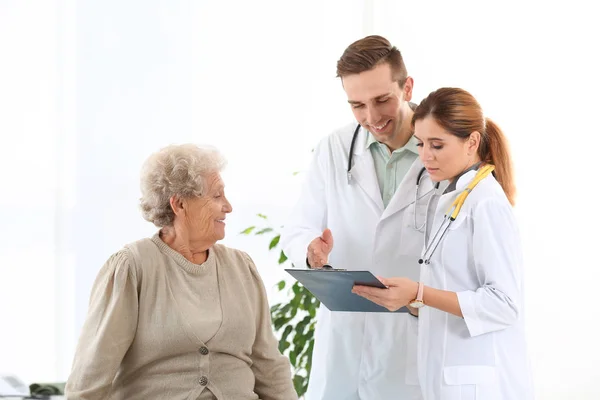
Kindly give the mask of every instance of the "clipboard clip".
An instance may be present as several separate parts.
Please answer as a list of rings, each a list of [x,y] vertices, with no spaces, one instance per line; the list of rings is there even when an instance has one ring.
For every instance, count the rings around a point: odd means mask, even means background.
[[[322,270],[329,271],[346,271],[346,269],[336,269],[331,266],[332,265],[324,264],[322,268]]]

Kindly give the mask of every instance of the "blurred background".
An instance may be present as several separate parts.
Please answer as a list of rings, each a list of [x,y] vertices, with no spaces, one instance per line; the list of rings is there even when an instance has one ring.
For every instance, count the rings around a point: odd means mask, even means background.
[[[149,154],[168,144],[189,142],[217,145],[230,160],[224,176],[234,212],[229,216],[225,244],[245,250],[255,259],[273,302],[279,297],[273,285],[286,276],[265,237],[239,235],[242,230],[263,221],[256,214],[265,214],[273,228],[280,228],[300,193],[303,174],[317,141],[353,119],[335,70],[336,62],[348,44],[368,34],[382,34],[402,51],[409,73],[415,80],[414,102],[441,86],[459,86],[476,95],[487,115],[503,127],[513,146],[519,194],[516,210],[522,231],[527,270],[526,319],[538,399],[600,399],[600,314],[596,293],[600,278],[600,260],[593,250],[599,237],[596,189],[600,140],[596,116],[600,86],[598,50],[600,33],[594,4],[586,1],[460,1],[336,0],[271,1],[161,0],[0,0],[0,373],[14,374],[26,382],[67,380],[76,342],[86,313],[91,285],[101,265],[125,244],[153,234],[156,228],[143,220],[138,208],[140,165]]]

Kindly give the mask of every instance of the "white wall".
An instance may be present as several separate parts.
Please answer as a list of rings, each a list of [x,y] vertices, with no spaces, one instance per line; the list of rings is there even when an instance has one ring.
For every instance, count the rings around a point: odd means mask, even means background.
[[[291,173],[305,168],[316,140],[352,118],[335,75],[335,62],[349,43],[367,33],[382,33],[400,47],[416,83],[415,101],[440,86],[461,86],[478,96],[488,115],[504,127],[515,152],[520,198],[516,209],[522,226],[528,272],[528,326],[537,387],[540,399],[600,398],[599,329],[593,323],[594,286],[600,276],[600,263],[592,258],[593,222],[599,223],[591,195],[599,131],[592,118],[599,86],[594,45],[600,29],[593,25],[591,8],[578,1],[553,5],[530,2],[402,2],[377,0],[278,2],[220,2],[165,0],[92,2],[88,0],[18,1],[0,2],[0,144],[0,373],[13,371],[27,381],[66,378],[78,332],[84,318],[91,284],[102,263],[125,243],[151,234],[155,229],[141,218],[137,208],[139,167],[146,155],[169,143],[194,142],[218,145],[230,160],[225,176],[228,194],[234,206],[225,243],[247,250],[254,257],[269,288],[284,275],[266,249],[266,238],[238,236],[238,232],[257,221],[255,213],[267,213],[276,227],[281,225],[298,194],[301,177]],[[582,306],[569,307],[568,299],[578,298]],[[32,364],[31,356],[46,356]]]
[[[55,369],[56,349],[55,341],[56,283],[55,267],[57,255],[53,238],[55,234],[55,211],[57,207],[57,127],[56,94],[59,83],[58,62],[58,28],[55,16],[56,2],[0,2],[0,136],[0,374],[8,369],[23,372],[29,370],[30,377],[49,375]],[[35,355],[46,355],[35,365],[26,360]]]

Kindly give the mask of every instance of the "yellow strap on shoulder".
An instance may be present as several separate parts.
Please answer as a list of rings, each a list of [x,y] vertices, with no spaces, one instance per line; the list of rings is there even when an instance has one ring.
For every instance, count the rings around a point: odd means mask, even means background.
[[[467,197],[476,185],[485,178],[495,169],[494,165],[486,164],[478,170],[477,174],[469,184],[457,197],[454,201],[449,209],[446,214],[453,221],[455,220],[463,205]]]

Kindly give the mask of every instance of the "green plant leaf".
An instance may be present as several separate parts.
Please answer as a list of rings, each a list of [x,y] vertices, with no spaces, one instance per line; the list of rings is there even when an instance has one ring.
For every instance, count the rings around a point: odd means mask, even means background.
[[[310,376],[310,374],[312,366],[312,357],[314,346],[314,340],[310,340],[309,345],[307,351],[307,362],[306,367],[307,375]]]
[[[297,295],[293,297],[290,302],[290,305],[295,309],[299,308],[300,303],[301,299],[300,296]]]
[[[296,374],[293,379],[293,381],[294,387],[298,395],[299,396],[300,396],[305,393],[305,389],[303,390],[306,378],[302,376]]]
[[[256,227],[254,226],[250,226],[252,227],[249,227],[239,233],[242,234],[249,235]]]
[[[288,341],[287,342],[287,338],[292,331],[293,329],[292,325],[287,325],[283,333],[279,342],[279,348],[280,352],[282,352],[286,350],[290,345]]]
[[[270,250],[277,246],[280,240],[280,235],[276,235],[271,241],[269,245],[269,250]]]
[[[307,340],[312,340],[314,336],[314,327],[310,326],[309,325],[309,330],[305,333]]]
[[[301,354],[304,349],[306,345],[306,338],[302,336],[296,335],[295,334],[294,340],[294,344],[295,344],[293,352],[298,355]]]
[[[256,215],[261,218],[266,220],[267,218],[267,216],[263,214],[259,213]]]
[[[279,317],[273,321],[273,323],[275,330],[279,330],[280,329],[286,324],[290,321],[291,318],[285,316],[281,316]]]
[[[293,331],[293,326],[291,325],[287,325],[283,333],[282,334],[282,339],[285,340],[286,340],[288,335]]]
[[[280,254],[279,261],[278,259],[278,264],[283,264],[286,260],[287,262],[288,257],[285,255],[283,251],[281,251]]]
[[[269,228],[264,228],[257,232],[255,232],[255,235],[260,235],[265,233],[272,232],[273,230],[273,228],[267,227]]]
[[[310,293],[306,293],[303,300],[303,306],[305,310],[311,310],[309,309],[313,308],[313,297]]]
[[[295,295],[299,295],[301,290],[301,286],[300,288],[298,281],[297,283],[296,281],[292,287],[292,289]]]
[[[285,287],[286,286],[286,282],[284,280],[280,280],[282,281],[278,282],[277,287],[278,287],[278,291],[282,291]]]
[[[277,304],[276,304],[272,306],[271,306],[270,310],[271,314],[275,313],[282,305],[283,304],[279,303]]]

